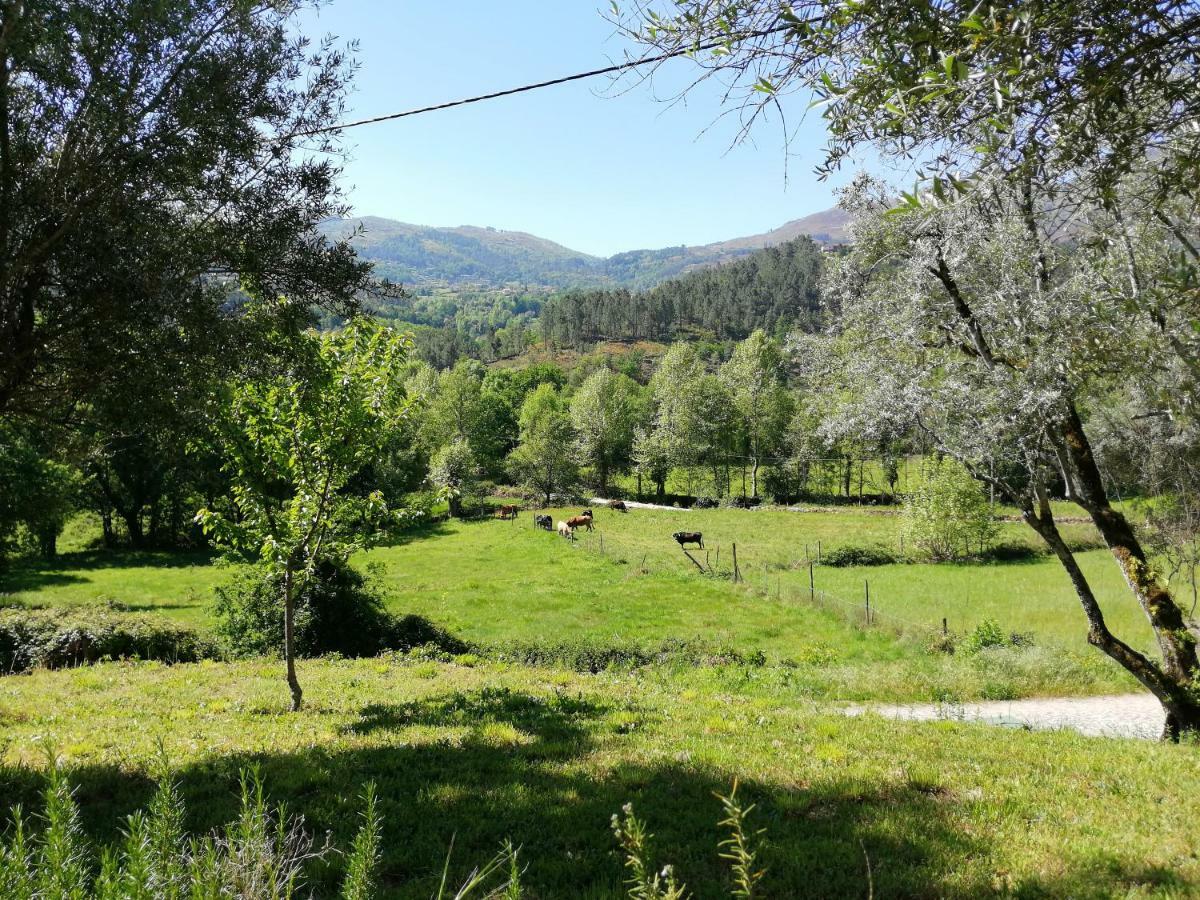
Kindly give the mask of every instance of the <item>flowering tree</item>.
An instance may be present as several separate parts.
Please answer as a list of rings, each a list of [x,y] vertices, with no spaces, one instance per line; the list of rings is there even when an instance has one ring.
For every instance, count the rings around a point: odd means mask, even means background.
[[[1088,622],[1088,640],[1133,674],[1165,706],[1168,736],[1200,730],[1200,671],[1195,636],[1166,584],[1155,572],[1131,522],[1111,503],[1084,421],[1087,404],[1110,384],[1157,377],[1153,361],[1165,327],[1129,313],[1121,295],[1108,288],[1113,269],[1124,261],[1111,247],[1074,248],[1048,240],[1035,217],[1028,216],[1030,199],[998,182],[989,196],[947,207],[919,207],[888,215],[891,193],[861,180],[845,199],[855,214],[855,249],[830,274],[826,289],[842,310],[837,332],[844,349],[841,376],[857,409],[905,417],[941,451],[952,456],[1016,507],[1058,558],[1071,580]],[[1092,519],[1154,631],[1158,654],[1145,654],[1110,631],[1091,585],[1060,533],[1050,501],[1051,485],[1057,483]]]

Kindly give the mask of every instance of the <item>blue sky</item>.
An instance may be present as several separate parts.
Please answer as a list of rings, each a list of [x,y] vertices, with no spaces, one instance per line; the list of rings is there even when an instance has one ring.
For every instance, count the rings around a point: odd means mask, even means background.
[[[819,117],[810,113],[791,146],[785,185],[785,150],[778,123],[758,127],[751,143],[729,149],[734,123],[720,122],[703,134],[721,111],[715,83],[671,108],[644,85],[618,96],[602,77],[346,132],[351,153],[343,184],[356,213],[437,226],[468,224],[532,232],[581,251],[602,255],[630,249],[704,243],[763,231],[832,205],[835,183],[819,183],[812,173],[826,137]],[[300,26],[313,37],[329,33],[361,44],[350,117],[359,118],[431,104],[604,66],[621,58],[625,45],[599,13],[599,0],[460,0],[339,0],[303,18]],[[697,70],[688,60],[668,62],[656,90],[665,94]],[[788,114],[798,121],[807,103],[796,97]]]

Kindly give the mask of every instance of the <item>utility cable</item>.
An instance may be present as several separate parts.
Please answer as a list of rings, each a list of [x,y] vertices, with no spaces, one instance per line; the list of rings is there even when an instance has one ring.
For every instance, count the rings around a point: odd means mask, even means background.
[[[686,55],[725,46],[731,43],[767,36],[789,30],[790,24],[769,29],[748,33],[731,40],[714,41],[678,49],[661,54],[549,80],[400,112],[377,116],[295,133],[295,137],[304,137],[339,131],[499,98],[607,74],[612,74]]]

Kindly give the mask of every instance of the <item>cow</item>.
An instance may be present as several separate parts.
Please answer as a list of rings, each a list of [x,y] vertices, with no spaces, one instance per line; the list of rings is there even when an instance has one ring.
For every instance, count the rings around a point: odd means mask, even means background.
[[[554,527],[553,518],[547,514],[536,515],[534,519],[535,527],[548,531],[552,531]]]
[[[573,540],[573,530],[566,521],[559,521],[557,524],[557,533],[561,536],[569,540]]]
[[[673,539],[683,548],[685,544],[692,543],[698,545],[700,549],[704,549],[702,539],[702,533],[698,532],[682,532],[677,532],[672,535]]]
[[[496,517],[502,519],[515,519],[517,518],[520,507],[513,505],[503,505],[497,508]]]
[[[593,517],[593,511],[590,507],[584,509],[580,514],[580,516],[585,517]]]
[[[608,503],[610,509],[620,512],[628,512],[628,508],[626,504],[623,500],[613,500]]]
[[[593,517],[589,514],[587,515],[573,516],[566,520],[566,524],[572,531],[577,528],[583,527],[590,531],[594,531],[593,522]]]

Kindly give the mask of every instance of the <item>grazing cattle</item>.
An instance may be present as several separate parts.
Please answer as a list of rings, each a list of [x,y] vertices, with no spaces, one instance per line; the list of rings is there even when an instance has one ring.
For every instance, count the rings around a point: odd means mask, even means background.
[[[565,522],[572,531],[577,528],[583,527],[590,531],[594,531],[593,522],[593,518],[590,514],[571,517]]]
[[[554,526],[552,516],[545,514],[540,515],[536,515],[534,521],[536,527],[548,531],[552,531]]]
[[[559,521],[557,524],[557,531],[559,535],[569,540],[573,540],[573,530],[566,521]]]
[[[497,510],[496,517],[502,519],[516,519],[518,515],[519,507],[515,505],[502,505]]]
[[[698,532],[677,532],[672,535],[673,539],[683,548],[685,544],[690,543],[696,544],[703,550],[702,533]]]
[[[621,512],[628,512],[628,508],[626,504],[623,500],[613,500],[608,503],[610,509]]]
[[[580,514],[580,516],[587,517],[593,517],[593,512],[591,508],[585,508]]]

